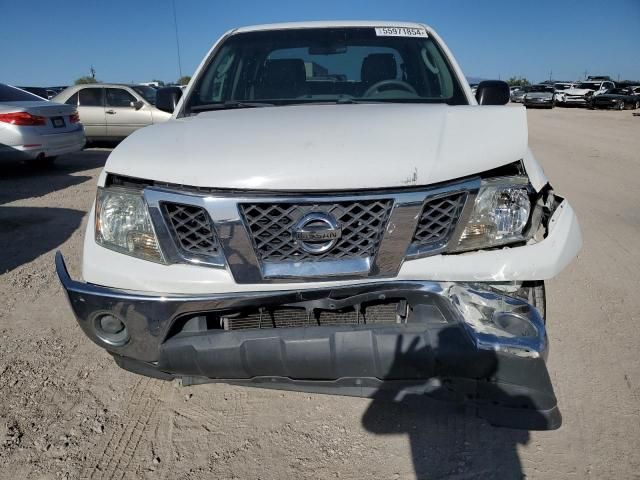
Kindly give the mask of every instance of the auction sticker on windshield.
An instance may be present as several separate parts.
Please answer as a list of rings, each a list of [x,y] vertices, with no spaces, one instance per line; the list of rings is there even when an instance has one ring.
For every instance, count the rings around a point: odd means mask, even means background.
[[[398,27],[376,27],[375,30],[377,36],[390,36],[413,37],[428,37],[426,29],[422,28]]]

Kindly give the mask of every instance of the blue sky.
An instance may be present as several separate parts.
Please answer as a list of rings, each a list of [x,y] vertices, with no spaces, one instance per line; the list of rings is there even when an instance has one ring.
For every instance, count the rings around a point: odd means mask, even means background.
[[[400,0],[386,1],[346,0],[298,1],[276,0],[258,1],[176,0],[176,6],[183,74],[191,74],[211,45],[223,32],[235,26],[283,21],[338,19],[413,20],[431,24],[445,40],[468,76],[504,79],[514,75],[526,77],[533,81],[548,79],[551,70],[555,79],[576,79],[588,74],[607,74],[613,77],[640,79],[640,0],[537,0],[533,1],[501,0]],[[154,78],[173,82],[179,77],[171,0],[110,0],[28,1],[0,0],[0,10],[3,20],[0,32],[0,82],[28,86],[70,85],[76,77],[88,74],[92,64],[101,81],[136,82],[149,81]]]

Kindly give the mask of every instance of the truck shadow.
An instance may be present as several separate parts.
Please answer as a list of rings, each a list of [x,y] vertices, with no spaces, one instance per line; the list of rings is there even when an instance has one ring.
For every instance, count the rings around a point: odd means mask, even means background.
[[[62,208],[30,207],[0,207],[0,275],[31,261],[43,254],[54,249],[66,241],[79,227],[86,212],[77,210]]]
[[[453,390],[447,382],[430,382],[431,387],[426,380],[424,388],[428,393],[411,393],[401,396],[396,392],[380,390],[373,395],[373,400],[363,416],[362,424],[367,431],[381,435],[395,435],[404,434],[408,436],[415,474],[417,479],[447,478],[451,477],[469,479],[475,478],[518,479],[524,478],[523,468],[517,452],[518,446],[527,444],[531,438],[528,430],[493,427],[486,421],[477,417],[475,409],[465,402],[472,390],[468,389],[462,394]],[[420,351],[415,342],[403,349],[401,344],[397,344],[395,360],[388,373],[387,378],[402,378],[409,362],[432,355],[429,351]],[[521,406],[533,404],[532,400],[523,396],[515,396],[493,389],[493,394],[504,404]],[[498,358],[492,351],[488,355],[482,378],[489,379],[496,370]],[[547,420],[541,415],[537,419],[535,411],[527,410],[528,417],[534,425],[543,425]],[[498,423],[502,423],[498,413],[498,417]]]

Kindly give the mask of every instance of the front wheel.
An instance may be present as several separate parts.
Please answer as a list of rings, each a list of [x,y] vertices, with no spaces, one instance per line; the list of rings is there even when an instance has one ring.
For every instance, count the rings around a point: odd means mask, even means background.
[[[625,108],[625,104],[624,102],[620,102],[617,106],[617,110],[624,110]]]
[[[521,288],[516,292],[516,296],[527,302],[537,308],[546,324],[546,290],[544,281],[531,281],[529,282],[523,282]]]

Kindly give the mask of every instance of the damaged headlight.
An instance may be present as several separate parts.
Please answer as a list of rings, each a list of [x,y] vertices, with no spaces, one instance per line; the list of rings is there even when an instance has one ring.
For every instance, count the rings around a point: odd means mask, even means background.
[[[527,177],[499,177],[483,180],[474,204],[474,208],[462,233],[456,250],[466,250],[491,247],[524,240],[524,233],[529,220],[532,208],[530,197],[531,192]]]
[[[159,262],[164,262],[149,215],[145,201],[142,194],[119,189],[113,189],[99,188],[96,199],[95,224],[95,238],[97,243],[107,248],[143,259]]]

